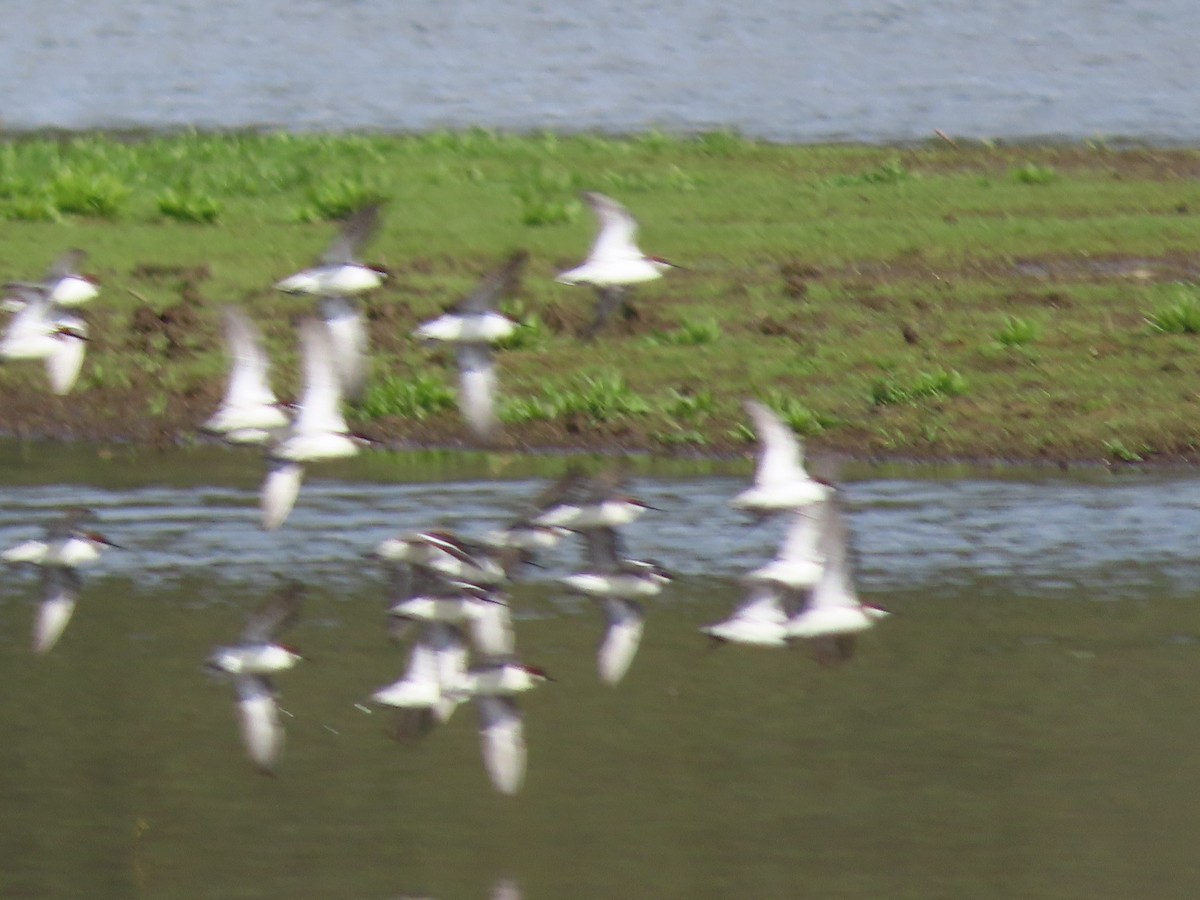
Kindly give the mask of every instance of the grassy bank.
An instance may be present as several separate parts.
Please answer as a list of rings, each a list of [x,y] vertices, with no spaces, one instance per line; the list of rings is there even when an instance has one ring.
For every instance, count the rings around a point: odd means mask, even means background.
[[[65,399],[51,397],[37,365],[0,367],[0,431],[157,442],[186,439],[222,393],[224,366],[219,306],[241,302],[264,327],[284,392],[296,386],[294,323],[311,305],[273,292],[272,281],[310,262],[334,233],[333,219],[372,198],[386,200],[385,224],[368,257],[393,271],[391,282],[367,300],[375,354],[373,386],[350,418],[365,434],[407,442],[452,443],[464,438],[452,403],[450,357],[415,345],[408,333],[514,248],[527,247],[533,256],[520,296],[508,309],[528,326],[501,357],[507,443],[519,446],[625,446],[661,452],[719,452],[746,446],[739,397],[763,396],[820,446],[863,455],[1032,459],[1200,458],[1200,291],[1189,286],[1200,268],[1200,152],[1110,147],[998,147],[937,142],[913,148],[773,147],[722,133],[687,139],[652,134],[623,139],[466,133],[414,137],[185,135],[125,141],[101,136],[0,143],[0,278],[34,277],[67,246],[87,248],[105,291],[87,312],[94,336],[78,387]],[[591,315],[591,292],[555,284],[552,275],[582,258],[594,228],[577,195],[583,188],[622,199],[642,222],[642,248],[687,267],[635,293],[637,315],[590,345],[573,336]]]

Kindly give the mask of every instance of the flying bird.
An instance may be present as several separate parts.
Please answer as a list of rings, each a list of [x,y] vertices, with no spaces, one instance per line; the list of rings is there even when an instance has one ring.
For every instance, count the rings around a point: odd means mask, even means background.
[[[511,336],[518,325],[498,311],[499,302],[514,291],[528,257],[528,252],[518,251],[511,256],[502,267],[488,274],[473,292],[435,319],[423,324],[413,333],[420,340],[445,342],[454,345],[459,376],[458,404],[464,420],[475,437],[484,444],[494,443],[498,430],[496,407],[497,376],[492,344]]]
[[[5,298],[2,308],[7,311],[17,311],[25,306],[28,301],[28,291],[36,292],[52,303],[62,307],[82,305],[99,295],[99,279],[81,272],[87,257],[87,252],[79,249],[71,249],[66,251],[53,262],[40,282],[13,281],[2,285]]]
[[[291,512],[299,492],[305,465],[314,462],[354,456],[364,439],[350,433],[341,410],[342,383],[335,369],[331,341],[321,322],[310,319],[302,323],[300,336],[304,361],[304,391],[291,425],[277,437],[268,450],[268,472],[259,493],[263,530],[273,530],[281,526]]]
[[[812,478],[804,468],[803,448],[798,438],[776,413],[764,404],[751,400],[745,400],[743,406],[752,419],[759,439],[759,451],[754,485],[737,495],[731,502],[734,507],[749,511],[763,517],[785,510],[794,510],[827,498],[832,495],[832,488],[823,482]]]
[[[322,296],[352,296],[378,287],[388,274],[383,268],[362,263],[359,259],[362,250],[374,235],[378,228],[380,204],[375,203],[360,208],[345,221],[337,237],[314,266],[282,279],[276,284],[276,288],[286,293],[307,294]]]
[[[0,553],[0,560],[12,564],[29,564],[39,567],[41,574],[41,601],[34,627],[33,650],[40,655],[48,652],[57,642],[72,617],[82,586],[79,570],[98,561],[103,550],[119,546],[86,526],[96,519],[95,513],[88,509],[72,508],[61,517],[48,525],[43,538],[23,542]]]
[[[270,676],[294,666],[302,658],[295,648],[279,642],[279,636],[299,619],[303,588],[295,583],[287,583],[249,616],[237,644],[215,648],[208,660],[208,668],[233,678],[236,696],[236,706],[244,747],[251,761],[265,774],[273,774],[284,740],[284,733],[280,721],[276,690]]]
[[[245,313],[234,307],[224,309],[225,338],[231,365],[227,388],[220,407],[200,428],[215,435],[232,444],[262,444],[289,425],[288,417],[269,385],[269,363],[259,330]]]
[[[596,290],[598,297],[593,324],[581,335],[589,340],[604,327],[613,313],[619,309],[629,309],[626,297],[627,288],[631,285],[658,279],[667,269],[679,267],[663,258],[645,255],[636,245],[637,222],[627,209],[614,199],[596,192],[584,192],[583,197],[597,218],[599,229],[587,259],[579,266],[559,274],[555,280],[566,285],[589,284]]]
[[[0,360],[43,360],[52,389],[56,395],[64,395],[70,391],[76,381],[85,353],[88,331],[86,322],[79,316],[51,300],[44,291],[22,287],[17,293],[23,302],[11,319],[0,341]]]

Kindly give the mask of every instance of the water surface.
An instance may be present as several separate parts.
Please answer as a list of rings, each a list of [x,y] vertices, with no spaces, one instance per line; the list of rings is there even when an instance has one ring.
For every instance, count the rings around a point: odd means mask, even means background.
[[[689,131],[734,127],[750,135],[784,141],[889,141],[929,137],[933,129],[984,138],[1131,136],[1189,142],[1200,135],[1195,85],[1200,77],[1193,39],[1200,30],[1200,8],[1190,0],[1151,0],[1135,4],[1106,0],[849,0],[839,3],[775,0],[737,6],[713,2],[541,2],[450,4],[427,1],[398,5],[387,0],[210,0],[103,0],[20,3],[0,35],[0,83],[5,128],[283,127],[288,129],[413,131],[439,127],[627,131],[656,127]]]
[[[1200,776],[1194,684],[1200,672],[1194,538],[1200,525],[1200,479],[1190,473],[1129,474],[984,473],[947,480],[917,470],[853,472],[844,489],[860,553],[860,588],[894,613],[866,638],[849,666],[822,670],[801,651],[710,650],[695,628],[723,616],[740,593],[735,578],[771,553],[779,525],[746,526],[726,506],[747,468],[646,469],[636,487],[657,508],[628,531],[631,551],[657,556],[681,577],[652,609],[642,653],[619,688],[600,685],[593,666],[599,619],[586,604],[564,602],[551,579],[571,570],[578,552],[564,546],[514,592],[520,650],[558,679],[523,698],[530,758],[526,789],[515,799],[494,794],[483,772],[470,708],[416,747],[389,740],[387,716],[363,714],[354,704],[399,673],[403,655],[384,636],[382,576],[360,558],[384,534],[438,522],[473,532],[507,517],[562,462],[375,455],[307,483],[293,517],[278,534],[260,535],[255,524],[256,458],[204,448],[177,455],[100,459],[92,448],[0,447],[0,545],[36,534],[35,523],[65,503],[91,504],[123,551],[110,553],[89,576],[77,617],[50,656],[35,660],[27,650],[35,583],[13,574],[0,594],[0,861],[0,895],[34,897],[490,897],[496,884],[517,884],[523,897],[1194,897],[1199,884],[1194,786]],[[205,676],[200,665],[213,644],[230,639],[280,571],[311,583],[304,618],[291,637],[310,658],[280,678],[289,739],[277,779],[260,777],[240,754],[229,687]]]

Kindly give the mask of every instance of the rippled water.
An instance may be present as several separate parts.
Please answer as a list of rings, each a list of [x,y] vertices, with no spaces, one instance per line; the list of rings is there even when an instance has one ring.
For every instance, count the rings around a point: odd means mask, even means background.
[[[412,130],[480,125],[504,128],[625,131],[654,127],[696,130],[730,127],[777,141],[890,140],[928,137],[935,127],[961,136],[1000,137],[1118,135],[1192,141],[1200,134],[1194,90],[1200,71],[1193,44],[1200,27],[1200,7],[1188,0],[1155,0],[1134,4],[1105,0],[850,0],[840,3],[778,0],[734,6],[712,2],[523,2],[468,5],[380,0],[302,0],[298,2],[56,0],[23,6],[0,33],[0,83],[7,129],[175,126]]]
[[[956,595],[993,580],[1026,597],[1087,591],[1097,599],[1132,598],[1147,593],[1190,596],[1200,581],[1200,557],[1194,547],[1200,529],[1200,478],[1189,472],[1073,475],[1032,474],[950,479],[879,476],[866,471],[843,486],[861,558],[859,574],[864,591],[922,590],[937,595]],[[150,585],[169,585],[190,578],[213,584],[263,584],[282,572],[345,586],[373,578],[361,558],[382,539],[402,531],[441,525],[478,535],[511,519],[544,485],[546,477],[488,477],[481,470],[433,481],[411,457],[396,457],[392,477],[416,480],[364,483],[346,469],[346,481],[311,475],[284,530],[268,534],[258,528],[257,495],[260,466],[256,457],[207,448],[150,467],[143,482],[104,487],[104,469],[122,471],[120,461],[92,469],[91,484],[38,483],[0,488],[0,546],[37,535],[40,525],[69,504],[96,508],[108,535],[129,550],[105,559],[105,572]],[[660,510],[629,527],[629,542],[639,555],[658,559],[683,577],[733,579],[773,554],[786,523],[754,525],[727,505],[746,475],[675,476],[639,477],[638,493]],[[577,560],[568,551],[534,580],[560,574]],[[196,482],[208,465],[216,466],[233,481]],[[545,463],[547,476],[562,470],[562,464]],[[390,470],[386,462],[374,463],[375,476]]]
[[[29,537],[64,504],[94,506],[106,533],[123,545],[89,573],[78,613],[57,647],[41,660],[27,650],[36,583],[19,575],[6,578],[0,600],[0,896],[118,898],[322,897],[555,898],[665,897],[1022,898],[1194,897],[1200,885],[1193,789],[1200,776],[1194,685],[1200,670],[1194,539],[1200,528],[1200,478],[1189,472],[1084,473],[852,470],[844,488],[860,553],[860,587],[894,614],[864,639],[851,664],[825,671],[799,651],[711,650],[695,628],[723,616],[740,591],[733,579],[772,552],[778,525],[747,526],[726,507],[748,465],[642,466],[637,490],[657,508],[628,530],[630,547],[683,573],[650,611],[644,643],[627,678],[615,690],[597,682],[594,657],[600,622],[587,605],[563,604],[551,581],[576,561],[568,546],[514,591],[520,651],[558,679],[523,698],[530,761],[526,786],[516,799],[495,795],[484,776],[470,709],[415,747],[390,741],[388,716],[355,708],[368,692],[396,677],[404,658],[384,636],[381,576],[360,555],[392,531],[441,523],[472,532],[508,517],[562,461],[372,454],[307,483],[293,517],[278,534],[257,530],[256,457],[206,448],[158,456],[99,455],[92,448],[0,445],[0,546]],[[303,619],[291,635],[307,659],[280,677],[288,738],[278,778],[261,778],[241,755],[228,686],[205,676],[201,664],[212,646],[233,637],[278,572],[310,581]]]

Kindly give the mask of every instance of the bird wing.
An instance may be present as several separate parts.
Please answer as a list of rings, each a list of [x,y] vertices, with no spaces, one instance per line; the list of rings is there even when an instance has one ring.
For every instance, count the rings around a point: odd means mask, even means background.
[[[294,431],[298,433],[343,433],[348,430],[341,411],[342,385],[337,369],[331,339],[323,323],[314,319],[306,319],[301,326],[301,342],[304,361],[304,390],[294,424]]]
[[[526,766],[527,752],[523,732],[523,723],[520,709],[513,698],[487,695],[476,695],[475,700],[480,719],[481,748],[485,768],[494,787],[500,792],[511,795],[518,792],[523,781]]]
[[[271,774],[283,744],[284,734],[280,721],[273,685],[265,676],[247,675],[236,677],[237,708],[244,746],[249,757],[264,774]]]
[[[619,535],[614,527],[604,526],[587,529],[583,534],[585,545],[585,557],[593,572],[614,572],[618,570],[622,552],[622,543]]]
[[[71,248],[60,255],[50,266],[45,274],[44,283],[50,285],[62,279],[79,273],[87,258],[87,252],[81,249]]]
[[[602,680],[609,684],[617,684],[627,672],[640,645],[644,628],[644,609],[641,604],[634,601],[607,597],[602,603],[606,621],[606,629],[597,654],[598,671]]]
[[[494,440],[498,427],[498,420],[496,412],[496,370],[490,346],[484,343],[459,343],[456,348],[456,355],[459,371],[459,408],[464,420],[474,436],[480,441],[488,443]]]
[[[304,589],[298,582],[288,582],[278,589],[248,617],[241,636],[243,641],[249,643],[269,642],[275,640],[280,634],[293,626],[299,617]]]
[[[761,622],[770,625],[785,625],[789,616],[785,609],[780,590],[774,586],[759,582],[751,585],[745,598],[734,612],[733,617],[749,621]]]
[[[76,570],[59,566],[44,566],[42,570],[42,600],[39,607],[35,624],[33,646],[34,652],[41,654],[48,652],[56,643],[72,616],[81,587],[81,578]]]
[[[359,305],[352,297],[321,297],[318,301],[318,312],[327,329],[334,367],[340,379],[344,396],[352,398],[360,398],[365,386],[368,363],[367,352],[367,330]]]
[[[471,604],[472,613],[471,624],[471,637],[480,653],[486,657],[509,657],[515,652],[515,639],[510,607],[502,595],[493,593],[485,599],[472,599]]]
[[[304,469],[301,464],[275,460],[268,463],[268,470],[260,490],[260,511],[262,528],[268,532],[280,527],[288,517],[297,499],[303,477]]]
[[[529,256],[528,251],[520,250],[512,254],[502,266],[486,275],[473,291],[451,308],[453,312],[461,314],[482,313],[496,310],[500,300],[514,292]]]
[[[820,579],[810,592],[806,608],[852,607],[860,605],[853,581],[849,555],[849,536],[845,518],[836,502],[831,499],[822,503],[818,514],[819,524],[818,550],[824,561],[824,569]]]
[[[594,192],[584,192],[583,197],[597,218],[599,229],[589,255],[589,261],[603,261],[643,256],[635,243],[637,222],[624,206],[608,196]]]
[[[778,558],[791,561],[813,559],[817,557],[823,519],[820,507],[822,503],[831,501],[820,501],[807,507],[799,509],[793,513],[779,551]]]
[[[355,263],[361,251],[374,235],[377,229],[379,220],[380,204],[374,203],[360,208],[345,221],[339,234],[322,256],[320,262],[326,265]]]
[[[792,430],[786,426],[776,413],[763,404],[752,400],[745,400],[743,406],[752,419],[760,442],[760,450],[755,481],[760,485],[766,486],[793,479],[803,472],[803,455],[801,445]]]
[[[231,365],[224,405],[231,407],[245,407],[276,404],[276,398],[268,383],[269,361],[264,348],[260,331],[246,313],[233,306],[224,309],[224,327],[226,343]]]
[[[56,395],[62,396],[68,393],[76,382],[86,351],[87,339],[79,329],[55,335],[55,348],[45,359],[45,364],[52,391]]]

